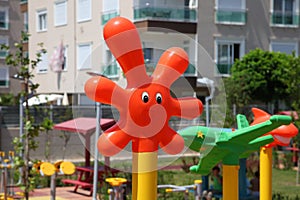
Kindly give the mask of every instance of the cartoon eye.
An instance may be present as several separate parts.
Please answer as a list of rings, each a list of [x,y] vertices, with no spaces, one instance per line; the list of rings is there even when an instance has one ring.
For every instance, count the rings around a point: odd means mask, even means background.
[[[145,104],[146,103],[149,101],[149,94],[147,92],[143,92],[142,95],[142,100]]]
[[[157,93],[156,96],[156,100],[158,104],[161,104],[162,102],[162,95],[159,93]]]

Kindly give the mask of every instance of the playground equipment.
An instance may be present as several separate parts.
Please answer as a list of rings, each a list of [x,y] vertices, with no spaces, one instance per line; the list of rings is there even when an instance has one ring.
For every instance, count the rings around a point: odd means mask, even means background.
[[[106,178],[105,181],[109,183],[113,188],[114,189],[108,189],[109,199],[110,200],[123,200],[123,196],[124,190],[122,187],[123,184],[127,182],[127,179],[123,178],[120,178],[117,177],[113,178]]]
[[[187,200],[188,200],[189,194],[192,191],[194,194],[195,200],[200,200],[202,192],[202,180],[195,180],[193,185],[180,186],[174,185],[158,185],[158,189],[162,188],[166,188],[165,192],[183,192],[184,194],[184,199]]]
[[[124,90],[112,81],[102,76],[93,77],[88,80],[85,85],[85,91],[87,96],[94,101],[112,105],[118,109],[120,113],[120,118],[116,125],[106,131],[99,137],[98,144],[98,150],[105,156],[111,156],[116,154],[122,150],[132,140],[133,167],[132,165],[132,199],[152,200],[157,198],[157,152],[159,147],[167,153],[172,154],[180,153],[184,147],[184,139],[168,126],[168,122],[171,116],[183,117],[191,120],[201,114],[203,109],[202,103],[197,98],[180,98],[176,99],[171,96],[170,89],[171,84],[184,73],[187,68],[189,63],[188,56],[185,51],[179,48],[171,48],[165,51],[158,62],[158,63],[151,77],[147,75],[142,48],[138,33],[133,23],[126,19],[121,17],[116,17],[107,22],[103,31],[104,38],[110,50],[119,63],[127,80],[127,86]]]
[[[0,168],[1,172],[0,176],[1,178],[0,191],[0,199],[5,199],[3,200],[12,199],[15,195],[13,188],[14,184],[13,176],[14,174],[14,164],[13,157],[14,159],[14,154],[13,150],[8,152],[8,156],[9,157],[5,158],[5,152],[1,151],[0,154]]]
[[[244,115],[237,115],[238,130],[233,131],[230,129],[220,129],[197,126],[190,127],[178,131],[179,134],[182,135],[186,143],[191,144],[189,148],[195,151],[200,151],[205,140],[208,141],[205,146],[211,149],[205,154],[201,154],[199,164],[191,167],[190,171],[205,175],[209,173],[211,168],[221,161],[223,164],[223,200],[238,200],[238,181],[239,159],[248,157],[249,153],[256,151],[262,146],[270,143],[274,141],[272,135],[263,135],[282,125],[287,125],[291,123],[291,117],[279,115],[275,115],[256,125],[250,126]]]
[[[261,146],[260,153],[260,199],[263,200],[271,200],[272,196],[272,147],[276,146],[277,145],[284,146],[288,146],[290,143],[291,138],[297,135],[298,134],[298,130],[296,126],[295,125],[291,123],[292,124],[287,124],[280,127],[269,132],[268,134],[273,136],[274,140],[274,142],[273,142],[262,147]],[[269,114],[261,110],[256,108],[252,108],[252,111],[254,115],[254,120],[252,124],[258,124],[265,120],[269,120],[272,116]]]
[[[261,123],[250,126],[244,115],[237,115],[238,131],[223,131],[219,129],[211,129],[207,127],[192,127],[179,131],[180,135],[169,127],[168,122],[171,116],[193,119],[202,113],[203,107],[200,101],[195,98],[173,98],[170,94],[170,86],[186,69],[189,63],[188,56],[184,50],[174,47],[167,50],[163,53],[152,75],[147,76],[142,48],[138,33],[133,23],[123,17],[116,17],[107,22],[103,31],[104,38],[108,47],[119,63],[127,80],[127,85],[125,90],[112,81],[102,76],[94,76],[87,81],[84,88],[87,96],[94,101],[112,105],[120,112],[120,118],[116,125],[107,130],[99,137],[97,145],[99,152],[106,156],[112,156],[123,150],[131,141],[133,158],[132,175],[132,199],[154,200],[157,195],[156,187],[157,177],[157,152],[159,147],[168,154],[176,154],[181,152],[185,143],[191,142],[190,149],[200,152],[204,139],[208,138],[206,145],[210,147],[210,151],[204,151],[197,166],[192,166],[190,171],[207,174],[213,166],[223,160],[223,200],[238,200],[238,170],[239,158],[243,158],[260,147],[272,142],[278,139],[273,135],[263,135],[282,125],[289,125],[292,119],[288,116],[272,116]]]
[[[68,161],[59,161],[52,164],[48,162],[43,162],[41,161],[33,165],[33,166],[41,176],[51,176],[51,191],[50,189],[51,200],[55,200],[56,196],[56,179],[57,175],[73,175],[71,174],[75,173],[75,169],[76,169],[74,164]]]

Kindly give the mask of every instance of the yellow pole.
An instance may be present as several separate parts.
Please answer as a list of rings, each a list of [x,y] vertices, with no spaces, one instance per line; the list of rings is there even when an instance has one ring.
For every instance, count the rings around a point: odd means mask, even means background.
[[[272,198],[272,148],[270,148],[262,147],[260,151],[260,200],[271,200]]]
[[[143,152],[141,153],[133,153],[132,179],[132,200],[152,200],[157,199],[157,152]]]
[[[239,195],[238,190],[239,185],[238,184],[238,176],[239,166],[237,165],[224,165],[223,163],[223,200],[238,200]]]

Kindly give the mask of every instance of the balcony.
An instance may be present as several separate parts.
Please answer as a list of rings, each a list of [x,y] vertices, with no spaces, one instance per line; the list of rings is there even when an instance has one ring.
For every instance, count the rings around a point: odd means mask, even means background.
[[[233,64],[223,64],[219,63],[218,65],[217,63],[217,67],[219,74],[227,75],[231,74],[231,68]]]
[[[271,21],[272,25],[287,26],[293,26],[297,27],[299,24],[299,15],[293,14],[295,13],[287,12],[276,11],[271,14]]]
[[[151,28],[156,27],[165,29],[165,33],[169,30],[177,31],[177,32],[189,34],[196,34],[197,28],[197,9],[192,9],[188,7],[157,7],[145,6],[143,7],[134,7],[134,21],[135,25],[139,28]]]
[[[147,6],[145,7],[135,7],[134,10],[134,20],[149,19],[157,19],[171,21],[179,21],[196,22],[197,20],[197,10],[195,9],[191,9],[187,7],[174,8],[166,7],[153,7]]]
[[[216,13],[216,23],[225,24],[230,24],[243,25],[246,23],[247,15],[246,10],[217,10]]]
[[[112,11],[103,12],[102,14],[102,18],[101,22],[102,20],[102,25],[106,24],[109,20],[115,17],[119,16],[119,12],[116,10],[110,10]]]

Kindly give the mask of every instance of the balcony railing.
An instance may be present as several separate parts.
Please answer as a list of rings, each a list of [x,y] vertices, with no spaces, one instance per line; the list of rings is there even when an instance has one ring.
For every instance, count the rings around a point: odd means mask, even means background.
[[[246,22],[247,17],[246,10],[217,10],[216,13],[216,22],[219,23],[237,24],[245,24]]]
[[[0,87],[8,87],[9,85],[9,81],[7,80],[0,80]]]
[[[277,25],[292,26],[298,26],[299,24],[299,15],[293,14],[295,13],[285,12],[277,12],[277,11],[271,14],[271,21],[273,25]]]
[[[188,7],[175,8],[165,7],[154,7],[148,6],[146,7],[135,7],[134,10],[134,20],[147,19],[156,19],[174,21],[187,21],[192,22],[197,21],[197,10],[195,9],[191,9]]]
[[[190,63],[188,66],[188,67],[184,73],[184,75],[196,75],[196,69],[194,65]]]
[[[147,74],[151,75],[154,71],[156,67],[157,63],[153,62],[147,62],[145,63],[146,67],[146,70]],[[192,76],[196,75],[196,69],[194,65],[190,63],[188,66],[188,67],[184,73],[184,75],[187,75]]]
[[[8,25],[10,25],[6,22],[2,21],[0,21],[0,29],[8,29]]]
[[[109,20],[115,17],[119,16],[119,12],[116,10],[111,10],[113,11],[109,11],[102,13],[102,25],[106,24]]]
[[[221,63],[217,64],[217,68],[219,73],[222,74],[231,74],[231,68],[233,64],[219,64]]]
[[[0,50],[0,58],[5,58],[8,54],[9,53],[5,50]]]
[[[103,75],[107,76],[108,77],[115,77],[119,76],[119,68],[116,62],[114,62],[109,65],[104,67]]]

